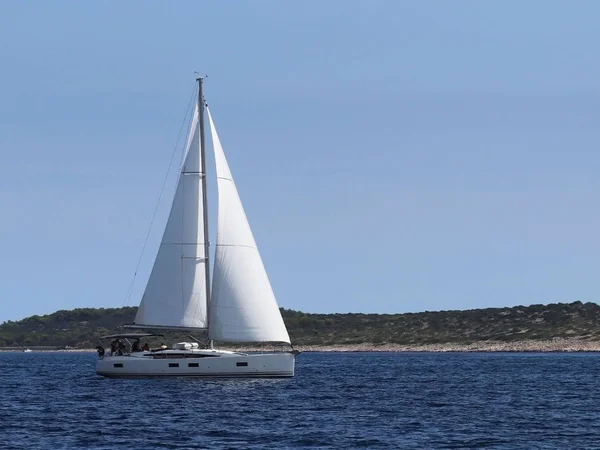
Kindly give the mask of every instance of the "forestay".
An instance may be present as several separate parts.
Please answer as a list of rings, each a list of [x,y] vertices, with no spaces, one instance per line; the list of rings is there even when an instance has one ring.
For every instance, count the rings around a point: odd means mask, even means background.
[[[209,338],[215,340],[241,342],[291,342],[283,321],[271,286],[247,219],[214,125],[211,115],[207,108],[210,123],[216,166],[218,190],[218,207],[217,240],[210,307]]]
[[[180,173],[176,191],[167,224],[150,277],[135,319],[135,325],[150,325],[173,327],[205,328],[207,324],[207,309],[205,265],[208,261],[205,254],[203,221],[205,212],[202,207],[202,194],[201,165],[199,146],[199,116],[196,108],[187,142],[185,159]]]

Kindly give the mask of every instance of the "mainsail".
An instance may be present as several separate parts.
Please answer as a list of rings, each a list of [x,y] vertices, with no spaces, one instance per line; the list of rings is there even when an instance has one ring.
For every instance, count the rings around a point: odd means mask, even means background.
[[[291,342],[283,321],[271,286],[235,185],[210,113],[207,109],[211,130],[216,166],[218,190],[218,207],[217,240],[209,315],[209,338],[215,340],[239,342]]]
[[[207,298],[205,266],[208,262],[204,242],[204,213],[202,202],[201,158],[199,148],[199,115],[196,107],[187,142],[185,159],[180,173],[175,195],[166,227],[153,268],[135,319],[135,325],[171,327],[205,328],[207,324]]]

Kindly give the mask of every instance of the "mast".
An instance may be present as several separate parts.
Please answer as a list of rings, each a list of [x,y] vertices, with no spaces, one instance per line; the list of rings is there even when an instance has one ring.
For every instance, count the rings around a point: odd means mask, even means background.
[[[203,220],[205,261],[205,281],[207,317],[207,330],[209,327],[209,312],[211,299],[210,292],[210,277],[209,254],[209,248],[208,215],[207,192],[206,170],[205,157],[205,137],[204,112],[203,81],[204,77],[200,77],[196,79],[199,85],[198,98],[199,124],[200,131],[199,148],[201,163],[202,195]],[[212,339],[209,346],[212,348]]]

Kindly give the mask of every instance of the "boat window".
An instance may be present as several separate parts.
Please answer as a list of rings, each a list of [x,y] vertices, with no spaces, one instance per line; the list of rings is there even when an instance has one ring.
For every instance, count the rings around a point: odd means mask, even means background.
[[[244,367],[248,366],[248,363],[246,362],[237,362],[236,365],[238,367]]]
[[[199,364],[197,363],[188,363],[188,367],[199,367]]]
[[[169,363],[169,367],[179,367],[179,363]]]
[[[161,354],[154,354],[152,355],[153,359],[178,359],[183,358],[186,356],[183,354],[167,353],[163,353]]]
[[[121,363],[114,363],[114,368],[122,368],[123,366],[123,364]]]

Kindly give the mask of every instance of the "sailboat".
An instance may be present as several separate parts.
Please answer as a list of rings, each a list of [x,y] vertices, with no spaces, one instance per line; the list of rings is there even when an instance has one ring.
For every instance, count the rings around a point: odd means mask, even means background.
[[[146,332],[118,334],[104,337],[114,339],[110,352],[98,347],[99,358],[96,365],[97,374],[108,377],[166,376],[241,377],[294,377],[296,352],[291,347],[291,342],[243,207],[210,112],[203,96],[203,76],[198,81],[198,99],[190,128],[183,162],[170,212],[159,249],[133,324],[124,326]],[[205,150],[205,111],[209,120],[215,159],[218,197],[217,236],[212,282],[210,278]],[[207,348],[202,348],[197,339],[193,342],[180,342],[153,350],[139,348],[139,340],[161,331],[176,331],[208,334]],[[214,341],[236,343],[278,343],[287,345],[289,350],[247,353],[234,352],[215,348]],[[137,339],[129,353],[119,339]]]

